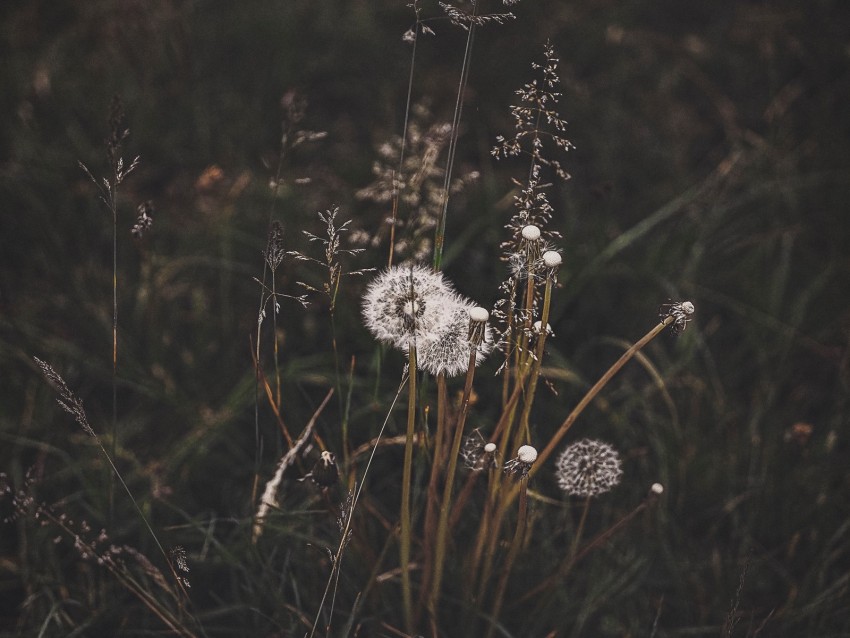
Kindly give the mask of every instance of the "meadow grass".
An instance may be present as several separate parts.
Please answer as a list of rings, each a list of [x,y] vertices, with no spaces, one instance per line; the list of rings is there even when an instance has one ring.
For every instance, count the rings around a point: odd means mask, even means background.
[[[158,1],[134,16],[106,0],[68,14],[54,27],[18,8],[6,8],[4,43],[35,33],[34,47],[10,46],[9,82],[4,155],[0,352],[3,368],[0,467],[0,635],[492,636],[841,636],[850,630],[847,608],[846,435],[846,184],[847,77],[832,71],[843,59],[830,14],[720,9],[717,16],[527,2],[339,8],[335,3],[250,4],[239,18]],[[226,43],[238,43],[253,55],[228,56]],[[763,86],[750,78],[766,63],[771,74]],[[754,21],[774,28],[747,36]]]

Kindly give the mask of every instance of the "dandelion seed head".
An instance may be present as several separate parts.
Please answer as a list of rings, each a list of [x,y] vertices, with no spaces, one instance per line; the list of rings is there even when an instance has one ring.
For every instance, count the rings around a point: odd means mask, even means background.
[[[438,327],[443,324],[446,312],[452,309],[456,294],[440,274],[420,266],[405,267],[394,266],[381,273],[369,284],[363,299],[363,315],[366,326],[378,340],[391,343],[401,349],[406,349],[413,341],[428,341],[437,337]]]
[[[591,439],[583,439],[568,446],[560,455],[556,464],[556,477],[560,488],[570,495],[589,497],[606,493],[619,484],[622,473],[621,462],[617,451],[607,443]]]
[[[443,296],[442,300],[447,307],[443,314],[441,323],[435,327],[433,338],[422,339],[417,342],[417,366],[433,375],[442,373],[449,377],[455,376],[467,372],[473,348],[476,352],[476,366],[480,363],[492,349],[494,341],[491,330],[486,325],[474,322],[470,331],[470,312],[475,309],[472,303],[457,294]]]
[[[460,454],[466,467],[476,472],[498,467],[497,454],[497,446],[491,442],[486,442],[478,429],[475,429],[464,438]]]

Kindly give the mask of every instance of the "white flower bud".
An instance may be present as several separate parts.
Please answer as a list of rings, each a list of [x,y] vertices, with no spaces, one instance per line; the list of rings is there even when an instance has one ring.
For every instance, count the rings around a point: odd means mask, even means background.
[[[541,234],[540,230],[537,226],[533,225],[528,225],[523,228],[521,232],[522,238],[528,241],[536,241],[540,239]]]
[[[659,483],[654,483],[651,487],[651,492],[656,495],[659,495],[663,493],[664,489],[663,485]]]
[[[548,268],[555,268],[561,265],[562,261],[562,257],[558,252],[554,251],[547,251],[543,253],[542,257],[544,264]]]
[[[536,449],[532,446],[528,445],[522,445],[518,450],[517,455],[517,459],[522,463],[529,465],[533,464],[536,461],[538,453]]]
[[[470,320],[474,322],[481,323],[488,321],[489,317],[489,312],[485,309],[481,307],[474,307],[470,308],[468,312]]]

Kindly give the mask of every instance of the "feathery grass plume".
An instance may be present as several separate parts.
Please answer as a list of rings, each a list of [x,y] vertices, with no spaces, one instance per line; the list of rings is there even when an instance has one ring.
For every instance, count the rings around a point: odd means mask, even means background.
[[[458,26],[469,32],[471,26],[476,26],[481,27],[490,24],[504,24],[509,21],[517,18],[512,12],[502,13],[480,14],[473,12],[465,11],[447,2],[439,2],[440,6],[454,25]],[[478,5],[474,1],[472,5]]]
[[[385,270],[370,282],[364,295],[362,308],[365,325],[378,340],[390,343],[405,352],[411,343],[422,345],[438,338],[446,322],[446,316],[458,302],[458,295],[440,273],[421,266],[394,266]]]
[[[428,123],[433,117],[427,105],[421,103],[412,106],[409,122],[404,137],[396,136],[376,147],[378,158],[372,165],[373,182],[355,193],[358,199],[384,205],[396,202],[400,210],[393,209],[393,214],[386,222],[392,236],[392,251],[404,259],[421,262],[427,261],[433,247],[432,239],[439,217],[445,171],[439,162],[451,138],[451,124],[446,122]],[[458,194],[479,178],[479,172],[472,171],[453,180],[449,187],[452,194]],[[372,246],[378,246],[384,238],[380,232],[369,240]]]
[[[541,72],[541,77],[534,79],[514,92],[520,97],[520,104],[511,106],[511,114],[514,120],[515,131],[512,137],[496,136],[497,143],[490,152],[495,157],[530,156],[532,165],[544,165],[549,167],[562,179],[566,180],[570,177],[558,160],[547,157],[547,142],[564,152],[574,149],[573,145],[564,135],[567,124],[557,109],[562,94],[556,90],[559,83],[558,66],[560,62],[551,43],[547,42],[544,48],[544,64],[532,63],[532,69]]]
[[[52,539],[55,545],[67,539],[80,559],[104,569],[177,635],[189,637],[197,635],[184,623],[182,616],[188,583],[183,576],[177,576],[175,569],[184,569],[167,556],[177,587],[173,586],[147,556],[129,545],[118,545],[112,542],[105,529],[95,533],[86,520],[77,521],[54,505],[40,501],[32,494],[36,480],[30,467],[25,476],[23,485],[15,490],[5,473],[0,473],[0,500],[10,501],[11,515],[1,522],[16,520],[28,520],[42,527],[48,527],[60,533]],[[169,600],[157,595],[158,591],[166,595]],[[184,567],[188,570],[184,554]]]
[[[417,354],[418,368],[436,376],[441,373],[448,377],[456,376],[467,371],[472,350],[476,349],[476,366],[480,363],[493,348],[492,330],[486,324],[486,319],[482,322],[470,321],[473,314],[477,316],[477,311],[483,310],[464,298],[449,295],[446,301],[447,308],[443,316],[443,323],[439,326],[435,338],[420,341]]]
[[[321,244],[324,248],[324,259],[318,259],[296,251],[288,252],[297,260],[313,262],[327,269],[327,279],[322,285],[321,290],[301,281],[296,282],[309,291],[324,293],[329,298],[331,314],[333,313],[341,280],[345,276],[356,276],[364,274],[375,270],[371,268],[349,271],[345,271],[339,257],[343,255],[355,256],[363,252],[364,248],[342,248],[342,234],[347,231],[352,220],[347,220],[338,225],[336,220],[340,207],[336,206],[323,213],[318,211],[317,216],[326,225],[326,237],[320,237],[308,231],[302,231],[309,241]]]
[[[123,145],[130,133],[122,100],[119,95],[114,95],[110,104],[109,127],[110,133],[105,143],[107,155],[112,175],[98,180],[83,162],[77,163],[99,190],[100,198],[111,214],[112,218],[112,383],[112,441],[111,445],[112,455],[116,454],[118,437],[117,396],[118,324],[118,187],[131,172],[138,166],[139,156],[135,157],[129,164],[125,165],[122,153]],[[109,498],[111,513],[114,507],[114,488],[111,483]]]
[[[186,594],[182,581],[176,572],[167,553],[160,542],[158,537],[117,467],[112,457],[103,444],[100,438],[90,425],[81,401],[70,389],[64,380],[51,365],[36,357],[32,357],[47,380],[59,394],[58,404],[67,412],[72,415],[85,432],[94,439],[106,460],[113,473],[125,491],[144,525],[148,531],[159,551],[166,561],[170,568],[173,576],[185,596]]]
[[[98,437],[88,422],[86,414],[81,401],[70,389],[64,380],[55,370],[51,365],[37,357],[33,357],[34,361],[40,369],[42,373],[60,395],[57,402],[63,409],[70,414],[89,436],[96,438]]]
[[[555,475],[560,488],[568,494],[587,497],[600,495],[609,491],[619,484],[622,475],[621,460],[616,450],[610,445],[602,441],[591,439],[582,439],[568,446],[557,459]]]
[[[283,247],[284,235],[283,226],[278,220],[274,220],[271,224],[268,231],[266,248],[263,253],[266,263],[273,273],[278,269],[286,253]]]

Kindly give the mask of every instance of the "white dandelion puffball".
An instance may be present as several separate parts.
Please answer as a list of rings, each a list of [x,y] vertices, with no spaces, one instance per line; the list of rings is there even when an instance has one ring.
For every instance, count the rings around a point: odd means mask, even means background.
[[[622,473],[621,462],[617,451],[607,443],[591,439],[583,439],[570,445],[562,452],[557,461],[556,478],[561,489],[571,495],[588,497],[606,493],[619,484]]]
[[[537,450],[533,446],[527,445],[523,445],[518,449],[517,456],[517,460],[524,464],[531,465],[536,461],[538,454]]]
[[[469,331],[470,319],[475,310],[482,310],[461,297],[454,295],[444,299],[445,308],[442,320],[435,328],[433,338],[422,339],[417,342],[417,364],[419,369],[424,370],[435,376],[442,373],[449,378],[467,372],[473,348],[476,348],[476,365],[481,362],[492,349],[494,341],[490,327],[485,327],[482,341],[476,346],[470,342]]]
[[[550,250],[543,253],[542,257],[544,265],[548,268],[555,268],[561,265],[562,261],[562,257],[558,252]]]
[[[541,235],[540,229],[534,225],[528,225],[522,228],[521,234],[522,238],[528,241],[536,241],[540,239]]]
[[[441,274],[421,266],[393,266],[379,274],[368,286],[364,296],[362,308],[365,325],[378,340],[391,343],[397,347],[406,350],[410,343],[430,340],[436,337],[439,327],[445,323],[445,315],[456,303],[457,295]]]

